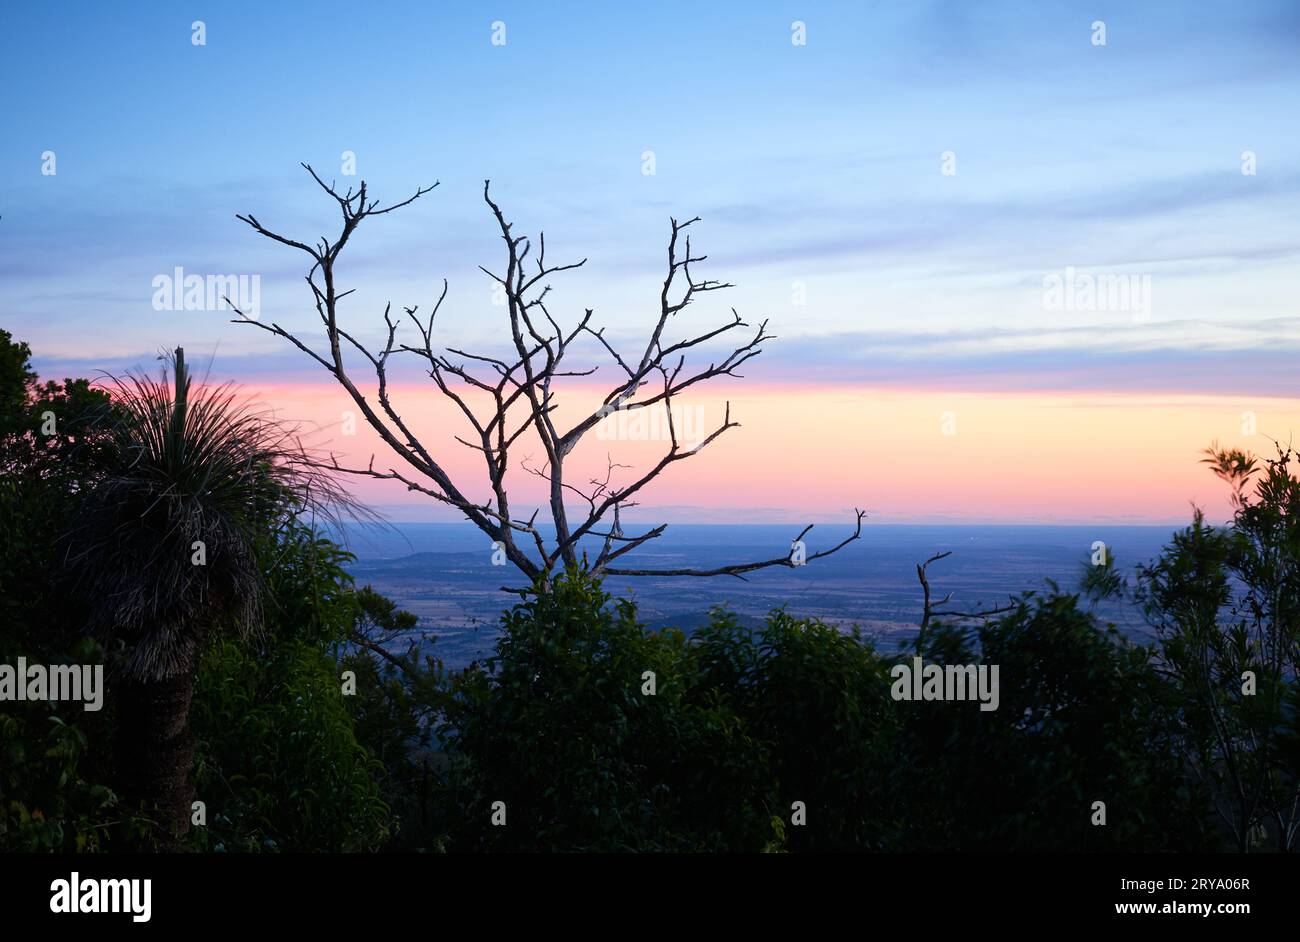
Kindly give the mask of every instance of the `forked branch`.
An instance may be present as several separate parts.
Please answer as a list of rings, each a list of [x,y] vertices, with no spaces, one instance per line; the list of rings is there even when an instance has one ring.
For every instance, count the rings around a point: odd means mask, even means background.
[[[610,565],[665,532],[663,523],[636,534],[624,533],[621,516],[643,489],[678,462],[694,456],[739,423],[732,420],[729,403],[722,423],[697,442],[681,442],[674,420],[674,399],[698,384],[721,377],[741,377],[738,368],[761,353],[763,342],[773,339],[764,320],[753,328],[732,308],[730,320],[670,339],[672,323],[700,296],[731,287],[727,282],[697,277],[693,268],[707,258],[693,253],[688,228],[699,220],[671,221],[664,279],[648,337],[629,354],[619,350],[587,308],[565,328],[551,309],[549,278],[582,267],[587,259],[555,265],[547,260],[546,238],[517,235],[484,181],[483,197],[504,243],[504,269],[482,269],[504,292],[510,353],[488,354],[435,345],[435,322],[448,295],[447,280],[427,316],[414,306],[402,309],[416,329],[413,342],[398,341],[400,321],[386,305],[379,342],[369,347],[353,329],[343,327],[340,302],[353,292],[337,288],[336,267],[340,254],[362,222],[412,204],[439,184],[419,188],[403,201],[384,206],[370,197],[366,184],[342,193],[304,164],[313,181],[340,207],[339,234],[309,243],[276,232],[251,214],[236,216],[263,237],[307,254],[311,260],[306,280],[326,344],[320,350],[277,323],[251,318],[227,299],[239,323],[250,324],[288,341],[326,370],[340,385],[398,461],[386,468],[350,466],[333,456],[324,465],[335,472],[397,482],[457,510],[502,548],[510,562],[536,586],[545,587],[558,567],[580,568],[595,575],[736,576],[767,567],[794,566],[828,556],[860,537],[864,512],[857,511],[853,534],[832,547],[795,559],[795,554],[707,569],[654,570]],[[394,354],[413,357],[465,423],[463,433],[451,435],[455,445],[478,454],[484,477],[471,487],[454,479],[441,453],[415,435],[392,400],[389,371]],[[605,476],[579,485],[569,480],[566,462],[589,433],[615,412],[662,408],[669,430],[668,449],[642,472],[609,459]],[[582,339],[618,371],[599,404],[560,425],[557,380],[594,376],[600,364],[568,364]],[[550,535],[536,525],[539,507],[523,518],[511,508],[510,479],[519,470],[544,482]],[[349,369],[359,359],[374,376],[373,399],[367,396]],[[687,362],[711,341],[725,345],[706,365]],[[513,456],[524,445],[542,450],[536,464]],[[593,559],[582,541],[600,545]]]
[[[928,577],[928,567],[933,563],[951,556],[953,551],[943,551],[933,555],[916,566],[917,574],[923,593],[923,612],[916,644],[918,652],[922,649],[926,634],[933,618],[942,618],[958,621],[981,620],[993,618],[1011,611],[1018,607],[1015,599],[1011,598],[1009,604],[966,612],[943,608],[952,600],[952,592],[948,593],[936,601],[932,597],[932,592]]]

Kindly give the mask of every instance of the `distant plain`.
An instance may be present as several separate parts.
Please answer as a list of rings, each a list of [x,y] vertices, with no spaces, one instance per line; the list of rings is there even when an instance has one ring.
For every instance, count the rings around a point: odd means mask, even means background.
[[[866,524],[861,539],[836,554],[795,569],[779,567],[749,574],[745,581],[732,577],[618,577],[605,580],[607,592],[636,600],[641,620],[651,629],[677,627],[688,633],[707,619],[711,607],[724,605],[752,624],[783,604],[795,615],[817,617],[845,626],[856,624],[877,638],[878,647],[893,650],[915,632],[923,604],[915,565],[940,551],[951,550],[952,555],[929,566],[929,578],[937,598],[952,592],[952,607],[967,610],[997,605],[1024,591],[1043,591],[1052,579],[1065,591],[1076,591],[1096,540],[1104,541],[1124,573],[1156,556],[1173,531],[1161,526],[913,525]],[[431,650],[453,669],[490,656],[499,633],[500,615],[519,599],[501,589],[523,585],[512,566],[493,566],[491,541],[470,525],[451,523],[398,523],[386,526],[349,525],[346,542],[358,559],[350,568],[359,585],[369,584],[421,619],[417,635],[433,639]],[[641,568],[708,567],[786,555],[799,526],[679,524],[629,557]],[[1150,631],[1132,605],[1105,603],[1097,611],[1128,637],[1149,641]],[[818,526],[806,538],[808,554],[836,543],[850,532],[844,526]]]

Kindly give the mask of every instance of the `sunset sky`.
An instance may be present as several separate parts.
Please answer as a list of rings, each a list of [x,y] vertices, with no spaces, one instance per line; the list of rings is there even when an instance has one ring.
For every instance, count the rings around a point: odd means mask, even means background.
[[[762,4],[390,4],[318,3],[309,16],[263,3],[47,4],[0,12],[0,279],[0,326],[30,343],[46,378],[143,367],[173,346],[303,426],[314,446],[388,461],[366,432],[343,434],[349,400],[321,369],[282,341],[215,310],[155,310],[155,278],[174,273],[259,277],[261,315],[320,345],[301,254],[258,237],[234,216],[251,212],[271,228],[307,242],[337,232],[338,210],[297,165],[304,160],[345,187],[363,179],[386,202],[439,180],[439,187],[406,210],[364,223],[339,264],[347,329],[378,342],[384,304],[428,306],[448,278],[439,338],[446,347],[499,350],[506,315],[479,266],[501,267],[501,239],[481,198],[484,178],[519,232],[546,231],[548,258],[589,262],[552,280],[551,311],[567,320],[589,306],[610,336],[632,343],[656,314],[670,217],[698,217],[692,246],[710,257],[695,274],[736,283],[679,314],[678,337],[724,322],[735,310],[778,336],[752,365],[681,400],[712,427],[726,406],[742,424],[644,494],[646,520],[840,521],[858,505],[882,522],[1185,522],[1192,501],[1223,517],[1223,489],[1197,461],[1211,441],[1263,451],[1300,430],[1300,7],[1289,2],[1095,3],[1086,16],[1057,3],[799,2]],[[429,380],[412,369],[399,373],[395,401],[467,482],[478,476]],[[425,499],[370,481],[358,493],[402,519],[442,519]],[[661,443],[590,441],[583,461],[645,461]],[[578,380],[565,405],[599,403],[603,388]],[[613,380],[615,367],[592,345],[574,356]],[[520,476],[521,499],[536,499],[536,481]],[[344,175],[345,151],[355,155],[356,177]]]

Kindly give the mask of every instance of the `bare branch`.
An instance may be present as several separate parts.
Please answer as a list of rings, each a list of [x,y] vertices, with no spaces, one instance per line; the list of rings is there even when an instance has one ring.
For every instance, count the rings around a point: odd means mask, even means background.
[[[435,345],[435,323],[449,294],[447,280],[427,316],[416,307],[402,308],[419,338],[404,343],[399,336],[403,321],[386,304],[378,343],[341,324],[340,302],[353,292],[336,284],[336,262],[362,221],[406,207],[439,185],[420,187],[408,198],[385,206],[370,196],[366,182],[342,192],[304,163],[314,183],[337,204],[342,220],[337,234],[310,243],[278,233],[251,214],[237,216],[261,236],[309,255],[312,260],[305,279],[328,349],[318,351],[275,322],[261,323],[227,300],[239,323],[251,324],[288,341],[329,372],[402,465],[385,469],[344,467],[331,457],[330,471],[392,481],[456,509],[505,549],[512,565],[543,589],[558,566],[578,567],[596,575],[736,576],[767,567],[800,565],[832,554],[860,536],[864,512],[858,511],[852,536],[797,563],[792,555],[708,569],[651,570],[610,566],[666,531],[664,523],[632,536],[623,532],[621,512],[635,506],[638,493],[677,462],[697,454],[740,422],[733,421],[728,402],[722,423],[690,448],[681,445],[673,414],[673,398],[700,383],[720,377],[740,377],[739,367],[761,353],[770,336],[765,320],[754,329],[732,308],[730,320],[698,332],[668,339],[669,325],[701,295],[731,287],[729,283],[697,276],[694,268],[708,257],[694,254],[688,230],[699,218],[670,222],[666,268],[651,329],[634,355],[621,354],[588,307],[566,327],[552,311],[551,277],[582,268],[588,259],[560,264],[548,262],[546,236],[538,234],[535,256],[531,239],[516,233],[484,181],[483,198],[503,238],[504,270],[482,269],[504,292],[511,353],[501,356]],[[441,396],[455,406],[467,430],[450,434],[450,442],[480,454],[489,498],[473,499],[440,462],[438,452],[414,433],[393,401],[388,370],[394,353],[415,356]],[[608,457],[604,475],[577,485],[568,479],[566,461],[592,429],[613,411],[664,408],[670,441],[666,452],[641,473]],[[567,363],[578,339],[591,338],[599,354],[610,357],[620,373],[599,404],[562,432],[556,425],[559,406],[556,380],[594,375],[600,366]],[[554,538],[548,543],[536,525],[536,508],[526,522],[511,513],[509,477],[516,469],[545,481]],[[373,402],[353,377],[348,362],[360,359],[373,375]],[[707,343],[728,339],[721,356],[703,366],[687,364]],[[544,451],[538,466],[511,457],[525,437]],[[594,561],[578,547],[585,536],[602,541]],[[571,521],[566,500],[577,496],[585,509]],[[535,557],[525,552],[516,537],[530,541]]]
[[[951,550],[936,553],[922,563],[917,564],[916,571],[923,593],[923,613],[916,642],[916,648],[918,652],[922,650],[924,641],[932,619],[943,618],[962,621],[990,619],[1014,610],[1017,606],[1016,600],[1012,597],[1009,604],[987,609],[965,612],[942,609],[952,599],[952,593],[948,593],[941,600],[932,601],[931,587],[928,578],[928,567],[933,563],[953,555]]]

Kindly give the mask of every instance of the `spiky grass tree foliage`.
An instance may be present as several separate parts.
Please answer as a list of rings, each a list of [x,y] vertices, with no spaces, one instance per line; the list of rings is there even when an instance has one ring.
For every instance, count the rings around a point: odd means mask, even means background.
[[[85,498],[67,558],[76,584],[89,602],[89,630],[107,640],[120,642],[121,658],[115,669],[119,715],[117,762],[121,787],[127,798],[158,807],[163,833],[172,838],[188,830],[193,792],[188,780],[195,748],[187,724],[197,658],[209,632],[218,629],[247,634],[259,625],[264,585],[260,550],[287,518],[308,511],[330,512],[345,500],[304,451],[295,430],[240,400],[230,386],[193,386],[179,348],[172,363],[173,382],[136,375],[110,381],[109,388],[118,412],[108,427],[110,471]]]

